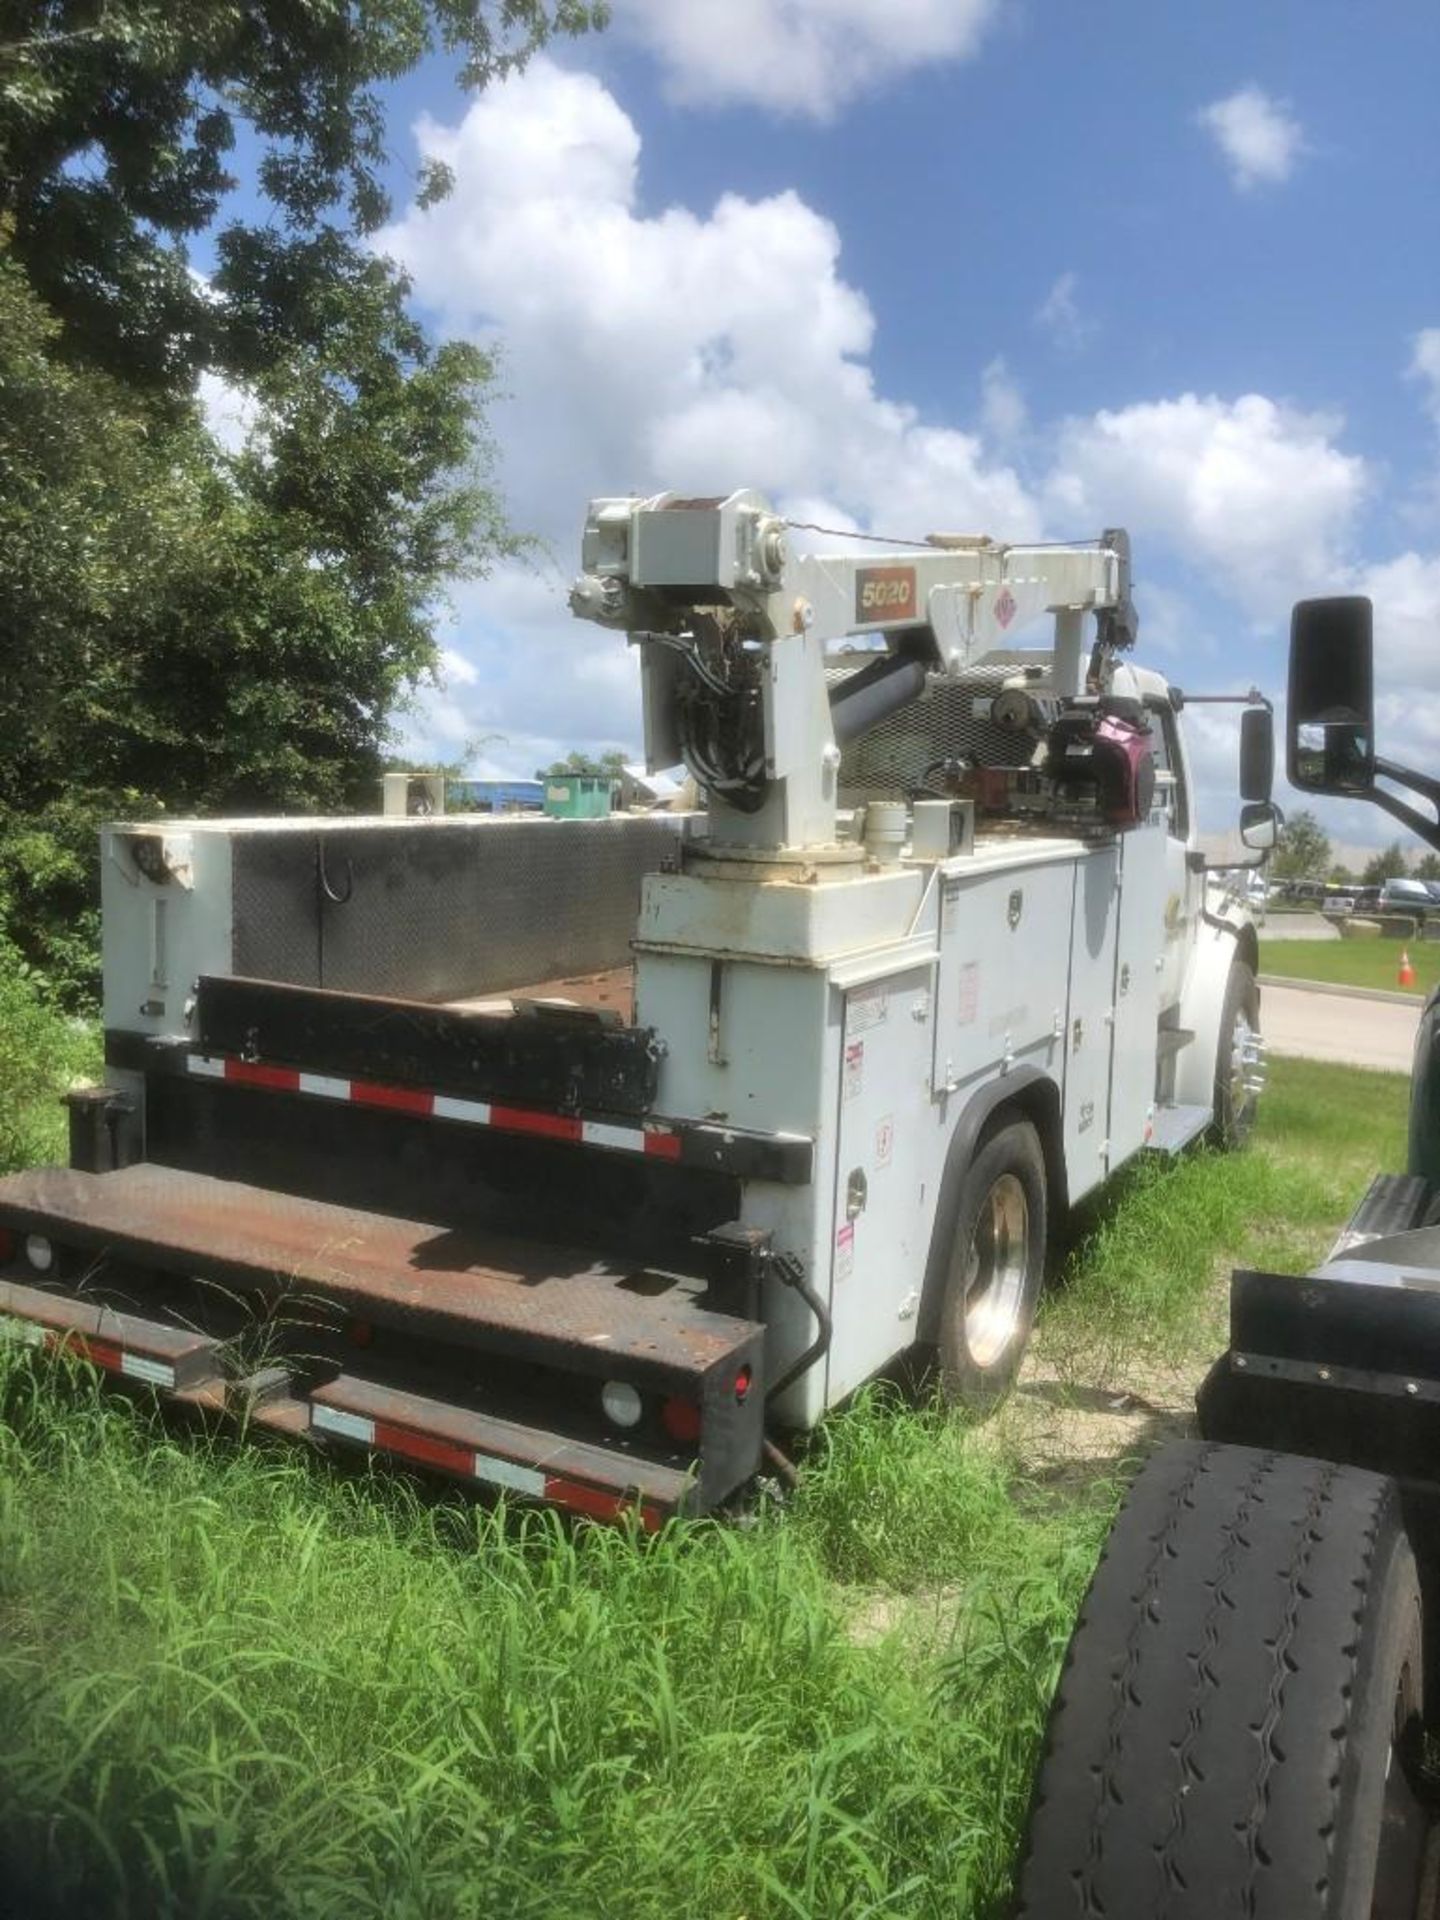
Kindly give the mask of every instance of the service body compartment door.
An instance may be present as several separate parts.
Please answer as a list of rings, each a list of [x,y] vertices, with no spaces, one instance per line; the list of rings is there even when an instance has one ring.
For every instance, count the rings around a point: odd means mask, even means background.
[[[1165,887],[1166,834],[1162,825],[1148,825],[1128,831],[1123,837],[1115,980],[1109,1132],[1111,1168],[1138,1152],[1148,1139],[1155,1104],[1158,1017],[1166,948]]]
[[[1117,948],[1119,847],[1114,843],[1090,850],[1075,868],[1074,914],[1070,944],[1070,988],[1065,1040],[1064,1121],[1063,1132],[1069,1191],[1072,1202],[1104,1179],[1109,1169],[1108,1121],[1111,1062],[1111,1024]]]
[[[934,971],[927,963],[851,989],[844,995],[831,1299],[833,1326],[826,1400],[831,1405],[911,1343],[929,1244],[931,1210],[923,1201],[933,1183],[934,1137],[940,1124],[927,1085]]]
[[[1069,937],[1074,887],[1074,861],[1068,859],[944,877],[940,914],[940,958],[934,1033],[933,1086],[936,1093],[963,1094],[1021,1063],[1034,1064],[1060,1080]]]

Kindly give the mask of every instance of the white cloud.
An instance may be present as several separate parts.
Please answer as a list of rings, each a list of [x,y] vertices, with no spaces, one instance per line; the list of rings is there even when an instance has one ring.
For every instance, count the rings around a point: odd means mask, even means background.
[[[1440,607],[1440,557],[1408,551],[1388,561],[1371,565],[1358,573],[1350,590],[1368,595],[1375,604],[1375,676],[1382,751],[1392,751],[1385,743],[1387,718],[1393,728],[1404,727],[1406,737],[1426,740],[1432,750],[1427,759],[1433,763],[1435,747],[1440,746]]]
[[[826,120],[850,101],[919,66],[961,61],[974,55],[1002,0],[613,0],[617,21],[660,62],[671,98],[702,107],[754,104],[780,114]]]
[[[1090,339],[1094,331],[1094,324],[1084,316],[1076,299],[1078,276],[1073,270],[1060,273],[1034,314],[1035,323],[1058,346],[1068,351],[1076,351]]]
[[[1424,404],[1438,428],[1440,428],[1440,327],[1423,329],[1412,338],[1412,355],[1408,370],[1409,377],[1420,382],[1425,389]]]
[[[1225,160],[1236,189],[1244,192],[1261,185],[1279,184],[1288,179],[1305,148],[1303,130],[1284,102],[1276,100],[1252,83],[1198,110],[1197,121],[1215,140]]]
[[[868,361],[875,321],[864,295],[841,276],[837,229],[791,191],[755,201],[725,194],[707,215],[674,206],[643,213],[636,202],[640,141],[634,125],[596,79],[537,60],[524,75],[489,91],[455,128],[420,122],[421,152],[447,161],[457,176],[454,195],[430,211],[410,211],[381,241],[413,274],[418,296],[452,330],[503,343],[500,389],[490,420],[504,454],[502,482],[516,524],[543,536],[566,561],[541,604],[530,577],[507,570],[461,603],[470,610],[506,608],[512,627],[486,641],[470,622],[451,644],[484,665],[484,686],[529,699],[501,656],[525,661],[526,676],[547,679],[552,715],[559,681],[625,655],[624,644],[575,622],[565,613],[562,574],[570,570],[586,499],[594,493],[758,486],[795,517],[913,536],[941,526],[1025,538],[1041,531],[1040,507],[1011,466],[988,455],[978,435],[923,420],[915,409],[877,394]],[[585,739],[621,726],[633,747],[639,713],[630,666],[602,673],[570,720]],[[448,698],[487,724],[492,716],[475,689],[452,685]]]
[[[1179,396],[1036,429],[1007,361],[995,359],[980,374],[977,430],[964,432],[878,391],[869,359],[876,322],[862,291],[843,278],[837,229],[792,191],[755,201],[727,194],[708,212],[640,202],[641,143],[633,123],[599,81],[540,60],[475,103],[457,126],[419,125],[421,151],[453,166],[456,192],[430,211],[409,211],[382,242],[413,274],[418,297],[449,329],[502,345],[501,379],[490,422],[504,454],[501,481],[516,524],[546,538],[555,558],[545,571],[503,566],[489,581],[457,591],[457,616],[443,641],[456,662],[423,707],[448,742],[501,732],[508,744],[485,748],[488,763],[524,773],[571,746],[640,745],[635,658],[620,640],[572,620],[564,604],[586,499],[595,493],[758,486],[795,520],[911,538],[937,527],[1015,539],[1090,534],[1125,523],[1138,535],[1141,578],[1162,570],[1167,549],[1200,570],[1211,587],[1263,619],[1279,616],[1297,590],[1319,591],[1341,575],[1369,470],[1337,445],[1339,423],[1264,399]],[[1028,485],[1010,447],[1045,465],[1044,487]]]
[[[232,382],[217,373],[205,371],[198,376],[196,396],[206,427],[227,453],[235,454],[242,450],[260,417],[260,409],[252,393],[243,386]]]
[[[476,684],[480,677],[478,670],[470,660],[452,648],[442,648],[440,652],[439,669],[439,684],[445,688],[456,686],[471,686]]]
[[[1280,617],[1298,591],[1322,593],[1341,577],[1357,517],[1372,479],[1365,462],[1334,444],[1342,424],[1332,416],[1305,413],[1254,393],[1234,400],[1190,394],[1070,420],[1063,425],[1047,490],[1053,516],[1070,515],[1075,528],[1117,520],[1138,537],[1161,539],[1204,574],[1209,586],[1236,600],[1261,621]]]
[[[1028,424],[1028,411],[1023,394],[1003,357],[995,357],[983,370],[981,377],[981,423],[989,437],[997,444],[1003,446],[1015,441],[1025,430]]]
[[[884,516],[898,532],[965,523],[1023,537],[1038,532],[1038,510],[1011,467],[989,461],[977,436],[923,421],[913,408],[877,395],[867,359],[875,328],[868,301],[840,275],[838,230],[791,191],[752,201],[727,193],[706,216],[678,206],[643,214],[637,207],[638,133],[596,79],[537,60],[524,75],[488,92],[454,129],[421,121],[421,152],[454,168],[456,192],[430,212],[411,212],[381,241],[413,274],[419,296],[457,330],[503,340],[502,399],[493,416],[505,453],[504,483],[518,522],[572,548],[587,491],[756,485],[784,500],[816,496],[865,522]]]

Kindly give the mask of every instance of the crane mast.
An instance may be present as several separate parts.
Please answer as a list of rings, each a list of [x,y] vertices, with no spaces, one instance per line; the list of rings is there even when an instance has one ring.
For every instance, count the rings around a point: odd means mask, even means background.
[[[1097,615],[1096,641],[1105,653],[1133,644],[1137,624],[1130,596],[1129,538],[1119,529],[1075,546],[1007,544],[982,537],[937,535],[921,546],[802,554],[792,551],[789,526],[756,491],[739,490],[724,498],[621,496],[590,503],[571,606],[576,615],[625,632],[641,651],[647,764],[654,770],[684,761],[709,798],[712,842],[732,852],[772,858],[834,846],[841,746],[922,692],[931,674],[957,675],[1010,643],[1017,631],[1046,614],[1054,619],[1047,671],[1035,689],[1062,703],[1085,693],[1089,670],[1083,617]],[[876,659],[833,695],[826,686],[827,649],[849,635],[874,641]]]

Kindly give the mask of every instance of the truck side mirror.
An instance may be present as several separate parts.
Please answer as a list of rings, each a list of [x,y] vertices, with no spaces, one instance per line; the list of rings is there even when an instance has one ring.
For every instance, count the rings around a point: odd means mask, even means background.
[[[1306,792],[1356,795],[1369,793],[1374,786],[1375,758],[1373,735],[1373,612],[1371,600],[1360,595],[1298,601],[1292,613],[1287,724],[1287,770],[1291,784]]]
[[[1277,843],[1279,815],[1273,804],[1266,800],[1244,805],[1240,812],[1239,833],[1242,844],[1250,851],[1264,853],[1272,851]]]
[[[1241,799],[1246,802],[1269,802],[1272,793],[1274,773],[1274,733],[1272,711],[1267,707],[1254,707],[1246,710],[1241,716],[1239,789]]]

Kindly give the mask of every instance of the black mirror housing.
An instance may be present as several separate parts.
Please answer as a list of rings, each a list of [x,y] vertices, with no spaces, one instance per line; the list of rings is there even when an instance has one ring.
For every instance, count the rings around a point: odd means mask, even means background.
[[[1373,730],[1373,608],[1364,596],[1343,596],[1297,602],[1292,613],[1287,720],[1287,773],[1292,784],[1304,792],[1351,795],[1368,795],[1374,787],[1375,761]]]
[[[1239,787],[1241,799],[1246,802],[1269,803],[1272,794],[1274,775],[1274,738],[1273,717],[1270,707],[1250,707],[1241,716]]]

